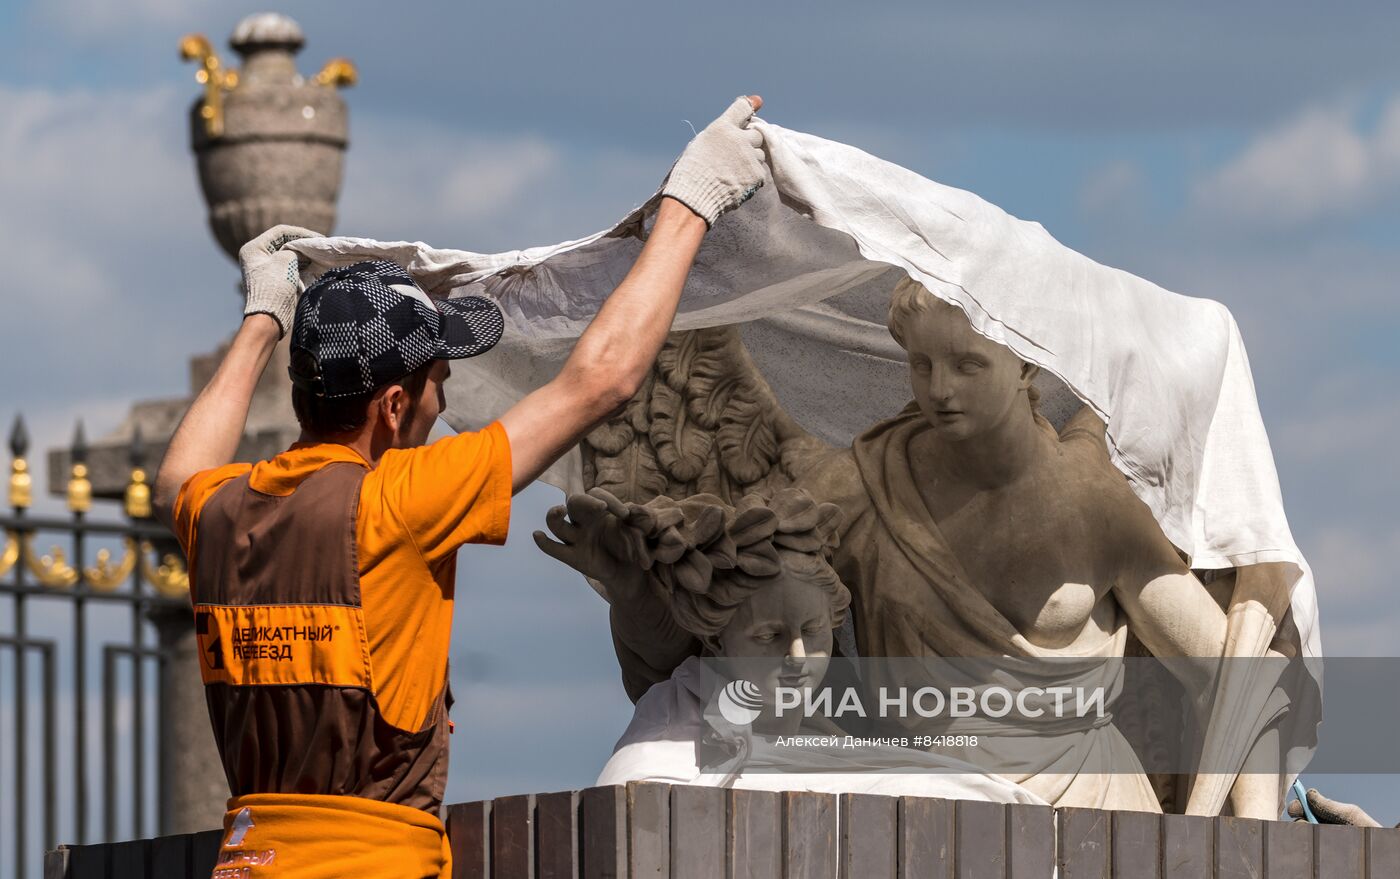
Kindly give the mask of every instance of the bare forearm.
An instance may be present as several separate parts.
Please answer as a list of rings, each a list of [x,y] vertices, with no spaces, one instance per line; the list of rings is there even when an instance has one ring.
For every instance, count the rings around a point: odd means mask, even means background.
[[[657,218],[647,242],[632,269],[607,300],[580,338],[564,369],[601,365],[611,373],[611,377],[624,387],[636,387],[647,373],[671,328],[686,278],[706,231],[705,222],[687,207],[668,197],[661,201]]]
[[[243,432],[253,392],[278,342],[280,331],[277,322],[268,315],[259,313],[246,317],[215,374],[187,411],[169,444],[155,483],[155,504],[157,516],[168,525],[176,495],[184,481],[197,472],[231,463]]]
[[[653,363],[669,331],[689,269],[706,230],[705,222],[678,201],[663,199],[653,231],[631,271],[606,301],[573,350],[557,378],[513,406],[499,419],[509,435],[512,452],[513,490],[520,491],[592,429],[597,423],[633,396]]]

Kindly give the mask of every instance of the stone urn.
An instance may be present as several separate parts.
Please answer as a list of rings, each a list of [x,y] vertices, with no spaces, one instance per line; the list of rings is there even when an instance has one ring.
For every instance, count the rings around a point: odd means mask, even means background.
[[[264,12],[244,19],[235,29],[229,46],[243,58],[241,70],[227,70],[203,35],[189,35],[181,42],[181,55],[202,65],[195,77],[206,89],[190,113],[191,139],[211,230],[225,252],[235,259],[240,246],[274,224],[294,224],[330,235],[334,225],[348,137],[347,110],[336,87],[355,83],[355,68],[345,59],[330,60],[318,75],[307,78],[298,73],[294,57],[305,41],[300,26],[287,16]]]

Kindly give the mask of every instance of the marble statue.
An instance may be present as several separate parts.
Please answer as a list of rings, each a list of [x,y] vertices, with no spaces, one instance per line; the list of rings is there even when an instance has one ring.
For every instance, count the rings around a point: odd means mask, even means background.
[[[678,500],[661,495],[644,504],[622,502],[602,488],[595,488],[551,512],[549,526],[569,543],[541,542],[546,551],[587,574],[638,590],[650,584],[676,626],[701,642],[713,661],[691,656],[637,701],[634,717],[598,778],[598,785],[645,781],[761,789],[922,796],[1037,804],[1045,801],[1018,785],[937,753],[890,746],[849,749],[835,745],[794,747],[781,739],[800,735],[837,741],[849,731],[827,717],[775,710],[778,687],[809,691],[824,683],[833,651],[833,629],[841,623],[852,597],[828,561],[843,519],[837,505],[817,502],[804,490],[786,488],[766,498],[751,493],[732,504],[702,493]],[[747,722],[737,722],[715,706],[722,687],[740,679],[749,682]]]
[[[624,409],[590,436],[584,450],[584,482],[631,503],[705,493],[731,504],[754,492],[769,497],[793,486],[842,511],[830,567],[850,591],[851,649],[862,656],[1121,657],[1135,641],[1158,657],[1291,656],[1283,574],[1257,564],[1207,586],[1193,573],[1109,458],[1102,423],[1085,407],[1057,431],[1037,410],[1036,367],[974,331],[963,313],[906,278],[894,289],[889,310],[889,330],[908,356],[912,401],[903,411],[872,426],[847,448],[832,448],[806,433],[779,404],[751,360],[734,326],[673,334],[645,386]],[[652,577],[640,577],[619,540],[566,521],[561,507],[548,523],[563,543],[550,553],[602,582],[610,599],[614,641],[628,691],[635,701],[695,655],[728,647],[679,620]],[[1283,778],[1274,730],[1281,709],[1275,706],[1247,719],[1234,735],[1246,738],[1245,772],[1199,777],[1170,804],[1179,811],[1276,819],[1282,806]],[[1027,772],[1010,780],[1053,805],[1160,811],[1165,796],[1150,783],[1123,737],[1111,724],[1096,742],[1096,765],[1137,766],[1137,771]],[[1203,718],[1228,694],[1248,685],[1204,663],[1183,663],[1181,685]],[[587,514],[578,495],[568,509]]]

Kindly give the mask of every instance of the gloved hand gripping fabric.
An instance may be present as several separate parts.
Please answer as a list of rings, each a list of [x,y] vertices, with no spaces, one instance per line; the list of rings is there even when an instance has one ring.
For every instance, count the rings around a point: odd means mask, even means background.
[[[747,125],[757,110],[748,98],[741,96],[720,116],[698,134],[688,145],[671,171],[664,185],[663,194],[680,201],[701,217],[711,228],[722,214],[737,207],[753,195],[764,182],[766,169],[761,133]]]
[[[238,254],[246,296],[244,314],[264,313],[273,317],[279,324],[283,337],[291,327],[297,300],[303,288],[300,280],[297,253],[280,250],[286,242],[301,238],[319,237],[319,233],[300,227],[279,224],[243,245]]]

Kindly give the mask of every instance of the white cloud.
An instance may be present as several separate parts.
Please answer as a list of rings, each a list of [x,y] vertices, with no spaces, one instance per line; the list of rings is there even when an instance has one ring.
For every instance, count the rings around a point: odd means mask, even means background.
[[[1196,207],[1215,217],[1258,221],[1270,225],[1292,225],[1353,214],[1400,195],[1400,96],[1384,106],[1378,125],[1363,127],[1358,109],[1350,104],[1309,108],[1282,125],[1261,135],[1233,159],[1196,183],[1192,192]]]
[[[0,104],[7,108],[0,118],[0,152],[7,158],[0,166],[0,203],[7,205],[0,217],[0,240],[25,258],[9,261],[7,268],[15,288],[33,291],[28,301],[62,310],[112,305],[125,263],[150,256],[149,247],[164,249],[198,242],[204,233],[197,225],[202,213],[194,185],[191,158],[183,151],[183,102],[170,87],[143,91],[57,91],[0,87]],[[150,281],[160,273],[144,273]]]
[[[348,158],[344,220],[337,226],[346,234],[372,234],[395,239],[422,237],[413,230],[460,226],[465,221],[498,220],[527,189],[539,184],[558,169],[563,159],[555,146],[532,138],[493,139],[467,136],[435,126],[391,124],[368,119]]]
[[[532,135],[489,137],[470,134],[432,121],[358,117],[346,170],[345,193],[336,233],[387,240],[423,240],[440,247],[483,251],[516,249],[580,237],[610,225],[651,194],[669,166],[669,157],[612,150],[571,149]]]
[[[225,322],[236,304],[227,295],[230,267],[223,263],[207,234],[187,143],[185,98],[174,88],[104,90],[27,88],[0,85],[0,156],[0,238],[7,251],[5,320],[0,321],[0,350],[5,350],[9,400],[24,410],[48,409],[104,396],[114,400],[167,395],[185,388],[187,356],[210,347],[233,326]],[[89,420],[90,435],[99,435],[112,426]]]

